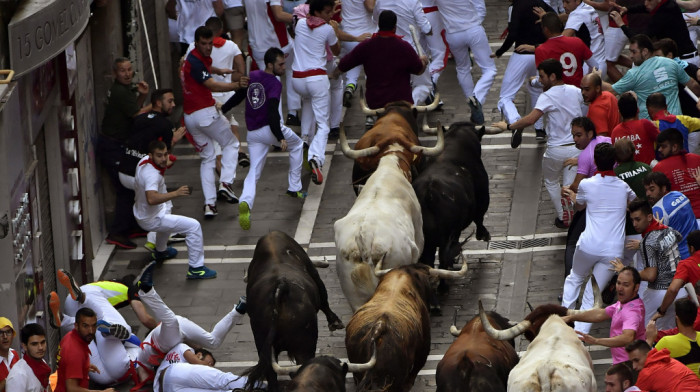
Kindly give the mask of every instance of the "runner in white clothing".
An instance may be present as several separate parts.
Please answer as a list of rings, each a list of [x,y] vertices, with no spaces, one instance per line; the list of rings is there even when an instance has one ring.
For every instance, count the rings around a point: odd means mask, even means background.
[[[162,387],[162,382],[159,382],[162,372],[174,364],[183,363],[204,365],[207,366],[215,366],[216,361],[211,353],[207,350],[200,348],[196,350],[184,343],[178,344],[168,352],[158,368],[155,377],[153,388],[155,392],[166,391],[160,387]]]
[[[431,27],[432,34],[428,35],[423,35],[423,38],[427,44],[430,52],[431,61],[429,65],[429,70],[433,86],[436,86],[442,71],[447,67],[448,53],[448,49],[445,34],[445,29],[444,24],[440,15],[436,4],[436,0],[421,0],[423,11]]]
[[[200,26],[204,25],[205,21],[210,17],[220,15],[223,11],[223,5],[222,0],[176,0],[177,20],[177,28],[178,38],[181,45],[182,54],[189,43],[193,42],[195,30]]]
[[[377,30],[377,26],[372,18],[372,14],[375,6],[376,0],[343,0],[341,12],[342,21],[341,26],[344,31],[355,36],[359,36],[369,33],[373,33]],[[345,89],[343,95],[343,104],[346,108],[351,106],[351,100],[356,90],[358,79],[362,70],[362,66],[357,66],[346,72],[344,77]],[[360,43],[356,41],[342,41],[341,46],[341,57],[348,53]]]
[[[445,26],[446,32],[445,37],[456,63],[458,79],[472,112],[470,119],[474,124],[484,124],[482,106],[495,78],[497,71],[488,40],[482,24],[486,15],[486,9],[484,0],[436,0],[437,5]],[[470,51],[473,55],[475,62],[481,68],[482,74],[475,86],[471,74],[471,64]]]
[[[580,0],[563,0],[563,4],[565,9],[568,14],[568,18],[562,35],[572,37],[576,36],[583,40],[589,47],[593,55],[592,57],[598,65],[602,75],[607,75],[607,70],[605,50],[605,41],[602,27],[599,15],[594,8]],[[583,72],[586,74],[591,70],[585,64]]]

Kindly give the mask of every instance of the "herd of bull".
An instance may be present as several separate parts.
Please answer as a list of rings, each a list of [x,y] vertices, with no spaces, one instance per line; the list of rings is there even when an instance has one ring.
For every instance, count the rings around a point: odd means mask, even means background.
[[[471,223],[475,222],[477,239],[490,240],[490,234],[482,223],[489,204],[489,177],[481,160],[481,140],[486,128],[477,129],[470,123],[455,123],[445,133],[438,123],[436,147],[421,147],[417,134],[416,110],[406,103],[391,103],[373,126],[351,149],[341,127],[340,142],[345,155],[355,159],[352,182],[359,194],[348,214],[335,222],[336,266],[342,289],[354,313],[346,328],[345,343],[349,364],[328,356],[315,357],[318,334],[317,311],[325,313],[330,331],[345,328],[339,317],[330,309],[326,288],[314,265],[302,247],[284,232],[272,232],[258,240],[246,277],[250,321],[259,358],[257,365],[247,370],[249,391],[266,380],[270,391],[280,391],[277,374],[292,374],[287,391],[345,391],[345,375],[352,371],[358,391],[409,391],[427,359],[430,349],[430,313],[439,312],[437,290],[448,288],[445,280],[463,277],[468,272],[459,236]],[[485,311],[479,302],[480,313],[460,330],[453,325],[450,332],[457,337],[436,368],[437,391],[596,391],[596,385],[591,358],[573,330],[562,318],[573,311],[557,305],[543,305],[536,308],[521,322],[514,326],[498,313]],[[513,338],[521,334],[531,341],[526,352],[519,359]],[[279,354],[285,351],[297,366],[280,366],[277,361]],[[451,268],[459,258],[463,265],[457,272]],[[434,268],[435,254],[439,248],[439,268]]]

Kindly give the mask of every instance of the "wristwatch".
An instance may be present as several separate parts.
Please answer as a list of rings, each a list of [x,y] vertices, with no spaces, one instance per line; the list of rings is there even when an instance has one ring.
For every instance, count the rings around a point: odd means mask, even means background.
[[[507,123],[506,128],[506,130],[510,131],[511,129],[510,130],[510,125],[511,124]]]
[[[666,312],[665,311],[661,311],[660,307],[658,308],[657,308],[656,312],[662,316],[664,316]]]

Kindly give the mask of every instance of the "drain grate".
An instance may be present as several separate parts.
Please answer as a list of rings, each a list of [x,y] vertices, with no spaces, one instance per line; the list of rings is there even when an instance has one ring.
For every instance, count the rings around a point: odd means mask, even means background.
[[[548,246],[552,244],[552,238],[535,238],[537,239],[520,240],[516,241],[512,240],[504,240],[490,241],[488,244],[488,249],[496,249],[500,250],[507,249],[520,249],[538,247]]]
[[[539,238],[535,239],[531,239],[522,241],[522,243],[521,248],[525,248],[540,247],[547,246],[551,245],[551,238]]]
[[[504,240],[502,241],[490,241],[488,244],[488,249],[517,249],[519,241],[512,241]]]

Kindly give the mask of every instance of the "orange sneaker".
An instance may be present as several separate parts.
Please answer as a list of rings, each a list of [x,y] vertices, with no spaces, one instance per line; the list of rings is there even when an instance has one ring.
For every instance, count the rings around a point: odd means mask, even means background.
[[[68,271],[63,269],[59,269],[57,273],[57,277],[60,284],[67,288],[73,300],[76,300],[82,303],[81,298],[83,298],[83,294],[80,288],[73,277]]]
[[[53,291],[47,296],[47,301],[49,309],[49,322],[52,327],[57,329],[61,327],[60,308],[60,300],[57,293]]]

